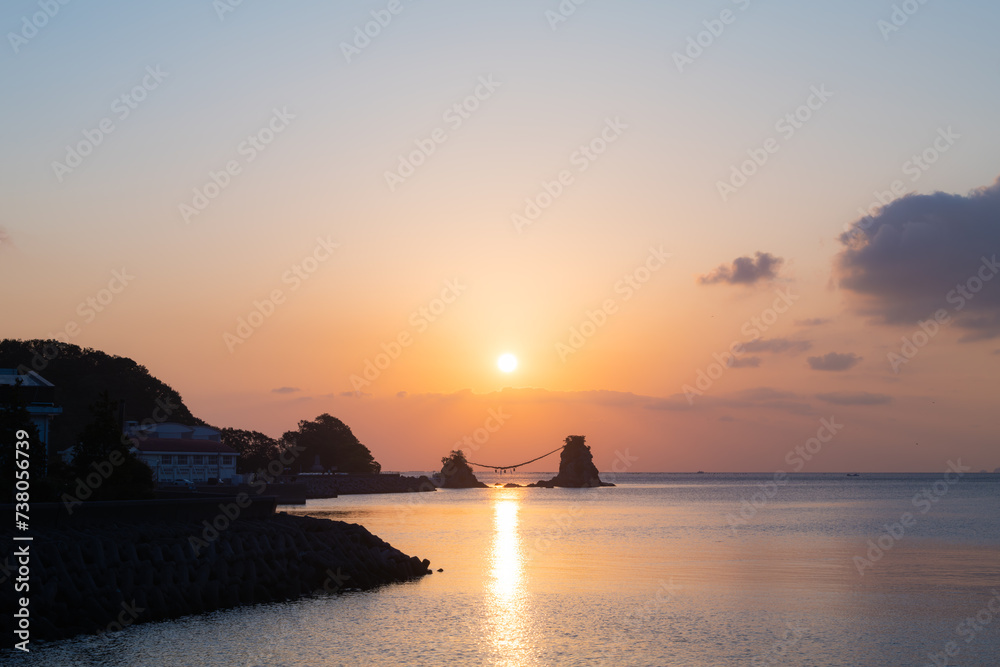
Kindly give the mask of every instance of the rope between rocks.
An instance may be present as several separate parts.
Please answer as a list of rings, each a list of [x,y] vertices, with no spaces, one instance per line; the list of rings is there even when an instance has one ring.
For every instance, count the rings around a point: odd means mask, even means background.
[[[517,464],[504,466],[499,466],[475,463],[470,461],[468,463],[475,466],[497,470],[502,470],[515,468],[529,464],[536,461],[540,460],[565,448],[565,444],[543,455],[525,462]]]

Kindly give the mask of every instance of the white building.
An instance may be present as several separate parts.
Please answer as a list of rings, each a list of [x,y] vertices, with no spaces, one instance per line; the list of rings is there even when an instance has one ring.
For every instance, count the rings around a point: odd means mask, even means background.
[[[0,369],[0,385],[15,386],[20,380],[20,390],[32,422],[37,430],[41,442],[47,449],[50,438],[51,420],[63,412],[62,408],[55,406],[54,402],[54,385],[34,371],[29,370],[21,375],[17,369]]]
[[[137,456],[152,469],[157,482],[169,483],[180,480],[195,482],[205,482],[210,479],[219,479],[224,482],[239,483],[243,480],[236,470],[237,451],[222,444],[219,431],[208,427],[183,425],[175,423],[141,424],[134,422],[125,422],[125,434],[133,439]]]

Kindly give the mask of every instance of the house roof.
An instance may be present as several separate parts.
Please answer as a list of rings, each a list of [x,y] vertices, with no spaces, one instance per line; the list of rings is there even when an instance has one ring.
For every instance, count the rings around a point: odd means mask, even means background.
[[[220,435],[218,430],[210,427],[202,426],[194,426],[171,422],[144,424],[130,421],[125,424],[124,430],[127,435],[140,437],[145,436],[151,439],[158,438],[165,438],[203,440],[219,441]]]
[[[24,387],[53,387],[53,384],[43,378],[34,371],[29,370],[26,374],[20,374],[18,369],[12,369],[2,368],[0,371],[0,384],[5,385],[15,385],[19,379]]]
[[[144,453],[189,453],[200,454],[209,453],[230,454],[237,455],[237,451],[221,443],[207,440],[183,439],[171,438],[167,439],[159,438],[150,438],[140,441],[136,441],[136,449]]]

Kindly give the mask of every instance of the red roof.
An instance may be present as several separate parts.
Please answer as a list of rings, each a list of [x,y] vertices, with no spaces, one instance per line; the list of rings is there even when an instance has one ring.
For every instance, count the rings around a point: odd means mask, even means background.
[[[206,440],[186,439],[178,439],[149,438],[136,442],[136,448],[143,453],[200,453],[239,454],[235,450],[219,442]]]

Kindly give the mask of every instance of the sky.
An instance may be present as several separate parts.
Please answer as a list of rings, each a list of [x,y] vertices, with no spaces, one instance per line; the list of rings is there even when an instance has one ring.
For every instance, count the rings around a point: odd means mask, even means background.
[[[570,434],[585,434],[599,468],[638,471],[941,471],[957,459],[976,470],[1000,468],[995,415],[1000,325],[1000,185],[1000,89],[992,84],[1000,62],[997,3],[715,0],[711,2],[399,0],[279,3],[197,0],[157,3],[10,0],[0,8],[0,120],[0,337],[58,339],[132,358],[180,392],[193,413],[215,425],[260,430],[274,437],[326,411],[344,420],[387,470],[430,470],[459,442],[473,460],[506,466],[551,450]],[[519,366],[507,374],[496,365],[502,353],[515,354]]]

